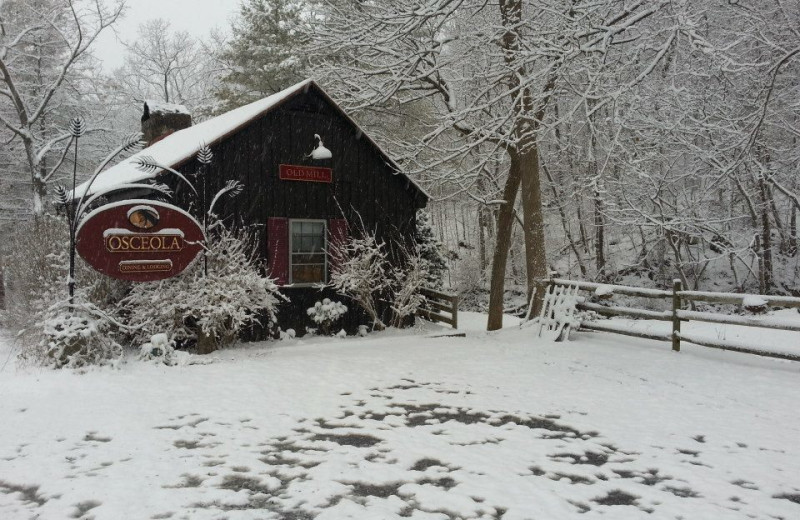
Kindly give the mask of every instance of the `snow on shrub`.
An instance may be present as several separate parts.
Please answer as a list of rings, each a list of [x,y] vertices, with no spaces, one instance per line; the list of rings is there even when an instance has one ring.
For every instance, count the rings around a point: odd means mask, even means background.
[[[348,310],[346,306],[340,302],[332,301],[326,297],[322,302],[317,301],[314,306],[307,309],[308,316],[319,326],[320,330],[323,335],[329,335],[333,324],[341,318]]]
[[[121,304],[119,313],[135,331],[132,340],[137,344],[148,342],[154,334],[165,333],[179,346],[194,348],[198,354],[206,354],[233,344],[247,325],[266,320],[268,325],[275,323],[275,310],[281,297],[273,280],[262,276],[256,259],[255,244],[247,231],[232,231],[218,225],[214,236],[208,239],[207,249],[208,275],[204,274],[202,257],[179,276],[158,282],[136,284]]]
[[[351,236],[339,243],[332,244],[333,255],[337,260],[328,285],[344,296],[348,296],[364,309],[372,321],[374,328],[381,329],[387,327],[382,319],[378,301],[388,302],[391,312],[390,326],[401,327],[426,299],[418,291],[426,284],[429,277],[428,262],[424,260],[415,245],[408,247],[401,244],[395,244],[395,262],[390,262],[386,244],[377,239],[374,232],[367,231],[362,227],[356,231],[357,236]]]
[[[169,365],[173,364],[173,357],[175,352],[174,348],[174,344],[165,333],[160,333],[152,336],[149,342],[142,344],[140,348],[139,358],[146,361],[159,361]]]
[[[387,270],[388,262],[384,243],[378,242],[373,232],[366,232],[362,230],[362,237],[352,236],[338,243],[332,244],[333,256],[337,257],[337,264],[332,270],[330,280],[328,285],[341,294],[349,297],[361,306],[370,318],[375,328],[382,329],[386,327],[381,319],[378,307],[378,297],[389,289],[391,285]]]
[[[416,250],[424,263],[425,282],[428,287],[435,289],[440,289],[443,287],[444,277],[448,267],[444,252],[444,246],[434,233],[433,227],[429,213],[423,210],[417,211],[416,233],[414,238],[416,246]]]
[[[22,360],[54,368],[80,368],[92,365],[100,365],[115,364],[122,356],[122,348],[112,337],[110,330],[113,321],[91,305],[73,305],[59,304],[48,310],[42,320],[36,324],[42,332],[38,343],[24,348],[21,354]]]
[[[25,362],[57,367],[66,366],[81,366],[96,358],[103,363],[117,355],[114,340],[119,324],[108,320],[115,306],[124,295],[129,284],[100,275],[80,259],[76,259],[76,277],[75,308],[67,308],[68,247],[69,239],[67,227],[61,219],[51,215],[43,215],[34,220],[18,224],[6,243],[7,255],[3,258],[6,295],[6,309],[3,314],[3,324],[16,331],[21,340],[20,358]],[[88,321],[98,321],[94,325],[87,323],[82,332],[91,340],[86,343],[86,348],[98,348],[99,352],[83,352],[81,360],[70,361],[71,356],[70,337],[84,318]],[[108,335],[102,341],[98,334]],[[59,350],[65,355],[56,355]]]
[[[215,359],[204,356],[195,356],[183,351],[175,350],[173,341],[169,340],[167,334],[161,333],[152,336],[149,342],[143,344],[140,348],[139,355],[139,359],[143,361],[149,361],[170,366],[203,365],[213,363]]]
[[[419,308],[427,299],[420,293],[420,289],[427,285],[429,280],[428,263],[420,254],[403,249],[405,261],[403,266],[393,268],[391,280],[393,288],[393,296],[391,304],[392,314],[391,326],[401,327],[410,316],[414,316]]]
[[[51,215],[42,215],[36,219],[17,225],[5,246],[7,253],[3,259],[6,295],[6,310],[4,314],[4,323],[16,331],[37,334],[30,326],[42,321],[52,305],[67,298],[68,252],[69,234],[63,220]],[[109,311],[123,296],[129,284],[100,275],[79,258],[76,262],[76,276],[77,284],[75,301],[87,302],[105,311]]]

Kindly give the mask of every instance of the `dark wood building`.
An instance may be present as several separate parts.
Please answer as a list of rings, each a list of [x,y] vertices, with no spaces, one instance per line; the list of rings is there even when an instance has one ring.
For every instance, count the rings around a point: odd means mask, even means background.
[[[247,226],[255,232],[267,270],[291,301],[281,305],[278,318],[281,329],[294,328],[299,334],[312,324],[305,311],[321,298],[346,299],[314,286],[328,281],[332,258],[326,253],[330,239],[347,234],[351,223],[360,222],[387,243],[406,240],[416,232],[416,211],[426,205],[429,196],[402,171],[315,82],[307,80],[272,96],[187,128],[170,128],[157,119],[163,114],[146,106],[143,127],[149,132],[150,146],[103,173],[93,187],[93,191],[118,183],[142,181],[153,176],[136,167],[137,156],[151,156],[159,163],[176,169],[194,182],[201,194],[199,200],[176,180],[169,180],[177,192],[173,202],[197,214],[202,205],[230,180],[240,181],[245,188],[238,197],[221,200],[214,211],[229,225]],[[341,325],[351,331],[367,321],[354,303],[344,301],[350,309]],[[203,144],[210,145],[214,160],[204,169],[195,156]],[[169,115],[168,120],[187,120]],[[153,135],[152,128],[160,128],[158,135]]]

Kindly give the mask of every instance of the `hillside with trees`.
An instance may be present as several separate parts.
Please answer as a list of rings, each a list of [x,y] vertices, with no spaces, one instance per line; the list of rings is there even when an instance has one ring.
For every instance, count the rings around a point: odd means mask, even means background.
[[[679,277],[686,288],[798,295],[799,122],[800,1],[768,0],[756,6],[745,2],[505,0],[493,4],[475,0],[399,0],[391,3],[356,0],[244,0],[228,28],[201,39],[175,29],[165,20],[154,19],[142,25],[137,39],[126,42],[124,65],[117,70],[105,71],[91,55],[97,36],[125,19],[121,4],[101,6],[78,0],[10,0],[0,5],[0,183],[3,193],[0,218],[5,227],[52,210],[52,187],[71,177],[73,157],[67,122],[78,114],[88,122],[78,172],[80,178],[125,135],[138,130],[141,101],[149,99],[186,105],[197,121],[279,91],[305,77],[314,77],[434,198],[428,206],[433,232],[445,246],[448,269],[443,282],[479,307],[491,310],[495,326],[502,308],[530,299],[535,280],[555,272],[564,277],[662,287]]]

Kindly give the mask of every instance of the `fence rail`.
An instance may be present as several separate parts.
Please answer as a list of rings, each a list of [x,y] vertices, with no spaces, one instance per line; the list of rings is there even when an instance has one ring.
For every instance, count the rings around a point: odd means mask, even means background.
[[[427,288],[421,288],[420,293],[425,296],[426,300],[422,307],[417,310],[417,314],[426,319],[436,322],[441,322],[451,325],[454,329],[458,329],[458,296]]]
[[[668,322],[672,324],[671,331],[667,333],[649,332],[626,329],[602,322],[583,322],[582,329],[612,333],[648,339],[671,342],[673,350],[680,351],[682,340],[701,346],[800,362],[800,354],[770,351],[756,346],[741,345],[726,341],[681,332],[681,323],[691,321],[800,332],[800,322],[775,318],[758,318],[751,316],[733,316],[720,313],[695,311],[683,308],[685,302],[702,302],[744,306],[750,303],[763,310],[769,307],[800,308],[800,298],[783,296],[692,291],[684,291],[680,280],[674,280],[672,291],[587,282],[555,278],[538,282],[547,291],[553,286],[576,287],[581,291],[594,293],[600,300],[609,300],[616,295],[623,295],[667,300],[671,302],[671,310],[658,311],[583,301],[579,301],[576,306],[577,310],[590,311],[609,317],[620,316]]]

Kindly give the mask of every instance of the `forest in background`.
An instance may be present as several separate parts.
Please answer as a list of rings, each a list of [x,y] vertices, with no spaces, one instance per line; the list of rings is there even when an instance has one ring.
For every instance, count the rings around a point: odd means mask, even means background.
[[[390,3],[366,0],[245,0],[229,30],[199,40],[157,18],[140,26],[138,39],[127,43],[123,67],[106,72],[91,53],[98,34],[125,22],[123,4],[80,0],[4,0],[0,7],[0,220],[5,236],[16,223],[53,210],[55,185],[70,185],[75,154],[67,123],[77,115],[87,120],[77,171],[83,179],[126,135],[138,131],[143,99],[186,105],[196,122],[270,94],[312,76],[435,198],[428,204],[435,230],[447,250],[450,286],[482,306],[491,287],[495,312],[501,312],[504,289],[517,290],[523,303],[534,279],[555,271],[567,277],[665,288],[676,277],[690,288],[799,295],[798,232],[800,136],[800,0],[729,1],[605,0],[398,0]]]

